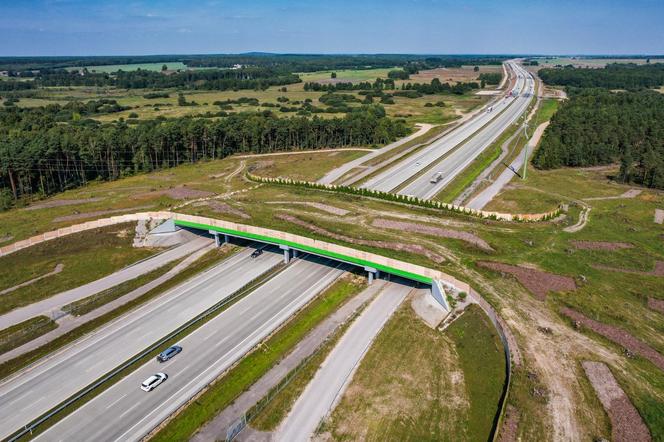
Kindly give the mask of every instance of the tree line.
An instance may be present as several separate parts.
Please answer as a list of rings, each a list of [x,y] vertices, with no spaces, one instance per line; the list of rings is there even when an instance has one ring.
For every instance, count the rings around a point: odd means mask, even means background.
[[[11,195],[14,199],[35,194],[49,194],[78,186],[95,179],[109,180],[141,172],[146,172],[207,159],[219,159],[238,152],[264,153],[278,151],[381,144],[391,142],[409,133],[403,120],[393,120],[386,117],[384,109],[378,105],[360,106],[341,118],[328,119],[299,117],[279,118],[268,112],[235,114],[219,119],[185,118],[147,121],[131,126],[121,122],[102,124],[92,120],[82,120],[64,124],[58,122],[57,115],[62,110],[59,105],[32,109],[10,108],[0,112],[0,186],[4,195]]]
[[[571,87],[584,88],[598,87],[612,89],[623,89],[632,90],[657,87],[664,85],[664,63],[659,63],[638,65],[631,63],[612,63],[601,69],[568,67],[562,68],[546,68],[538,71],[539,76],[546,84]]]
[[[582,167],[620,163],[619,179],[625,182],[635,182],[650,187],[664,189],[664,105],[664,94],[648,90],[632,92],[612,92],[606,89],[590,88],[588,89],[569,89],[569,100],[561,105],[544,134],[541,144],[533,158],[533,164],[540,169],[550,169],[565,166]]]

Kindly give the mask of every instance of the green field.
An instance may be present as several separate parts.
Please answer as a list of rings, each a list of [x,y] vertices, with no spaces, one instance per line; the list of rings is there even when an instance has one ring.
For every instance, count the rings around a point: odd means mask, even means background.
[[[541,67],[551,67],[557,65],[565,66],[570,64],[576,67],[591,68],[601,68],[612,63],[623,63],[646,64],[646,58],[638,58],[634,59],[626,58],[595,58],[587,57],[589,58],[581,57],[556,57],[558,58],[544,59],[538,59],[539,63]],[[651,62],[657,62],[657,60],[651,60]]]
[[[351,70],[321,71],[306,73],[298,73],[303,82],[318,82],[324,80],[331,80],[331,73],[335,72],[337,75],[335,82],[350,82],[373,81],[379,78],[386,78],[389,71],[396,68],[377,68],[375,69]]]

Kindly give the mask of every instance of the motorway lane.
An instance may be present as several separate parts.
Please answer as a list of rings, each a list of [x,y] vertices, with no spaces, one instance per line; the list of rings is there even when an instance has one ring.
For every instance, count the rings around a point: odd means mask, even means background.
[[[278,441],[299,442],[308,441],[322,420],[330,411],[342,395],[359,363],[384,325],[401,303],[413,287],[390,281],[376,298],[352,324],[330,353],[294,405],[290,413],[277,430],[274,439]]]
[[[50,297],[23,307],[17,308],[0,316],[0,330],[43,314],[49,316],[51,311],[56,310],[68,304],[106,290],[126,281],[133,279],[193,253],[210,244],[212,240],[208,238],[200,237],[126,267],[107,276],[70,290],[56,294]]]
[[[249,258],[254,249],[249,248],[229,258],[213,268],[197,276],[116,320],[90,335],[60,351],[34,366],[20,372],[0,384],[0,439],[5,438],[77,392],[193,318],[235,292],[282,261],[283,256],[278,249],[273,248],[254,259]]]
[[[41,435],[36,439],[52,441],[131,441],[140,439],[273,331],[299,309],[341,275],[347,266],[323,258],[309,257],[297,261],[274,278],[177,343],[183,347],[183,352],[164,364],[151,360]],[[168,380],[148,394],[140,389],[140,384],[153,373],[164,372],[169,376]]]
[[[484,111],[462,125],[454,129],[447,134],[405,161],[397,164],[367,181],[362,187],[387,192],[391,191],[423,170],[449,152],[493,119],[503,110],[509,107],[513,102],[513,97],[501,98],[485,107],[493,107],[491,112]],[[524,79],[518,77],[514,89],[519,92],[523,84]],[[507,62],[508,66],[513,72],[519,68],[515,63]]]
[[[429,200],[434,197],[475,159],[526,111],[534,93],[534,78],[524,69],[517,65],[517,73],[526,81],[521,83],[520,95],[513,99],[513,103],[507,110],[490,122],[487,126],[448,156],[439,164],[427,173],[420,176],[401,190],[400,194],[412,195]],[[442,172],[443,178],[435,184],[430,182],[431,176],[438,172]]]

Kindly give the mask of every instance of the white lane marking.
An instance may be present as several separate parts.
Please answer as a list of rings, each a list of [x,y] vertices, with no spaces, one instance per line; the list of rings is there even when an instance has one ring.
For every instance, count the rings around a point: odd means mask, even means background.
[[[126,397],[128,393],[125,394],[116,400],[114,401],[105,408],[105,409],[109,409],[110,408],[121,400],[125,397]]]
[[[139,401],[133,406],[128,409],[119,416],[122,417],[140,405],[141,405],[141,402]]]

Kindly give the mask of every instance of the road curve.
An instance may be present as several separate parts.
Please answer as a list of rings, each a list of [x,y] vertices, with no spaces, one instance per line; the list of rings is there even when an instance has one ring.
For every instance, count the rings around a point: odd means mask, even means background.
[[[301,442],[308,441],[324,417],[328,414],[342,394],[362,358],[384,325],[413,287],[390,281],[378,296],[353,323],[327,357],[309,384],[295,403],[291,411],[276,433],[274,439],[278,441]]]
[[[186,337],[179,343],[183,348],[183,352],[168,362],[161,364],[152,359],[39,436],[37,440],[54,441],[132,441],[139,440],[268,335],[300,308],[330,284],[344,272],[345,265],[316,257],[308,257],[293,263],[290,267]],[[169,376],[168,380],[148,394],[140,389],[141,382],[156,372],[164,372]]]
[[[129,313],[31,367],[18,373],[0,384],[0,439],[4,439],[20,428],[29,423],[138,353],[278,264],[283,258],[280,252],[266,252],[255,260],[249,257],[253,249],[247,249],[235,255],[213,268],[197,276]]]

